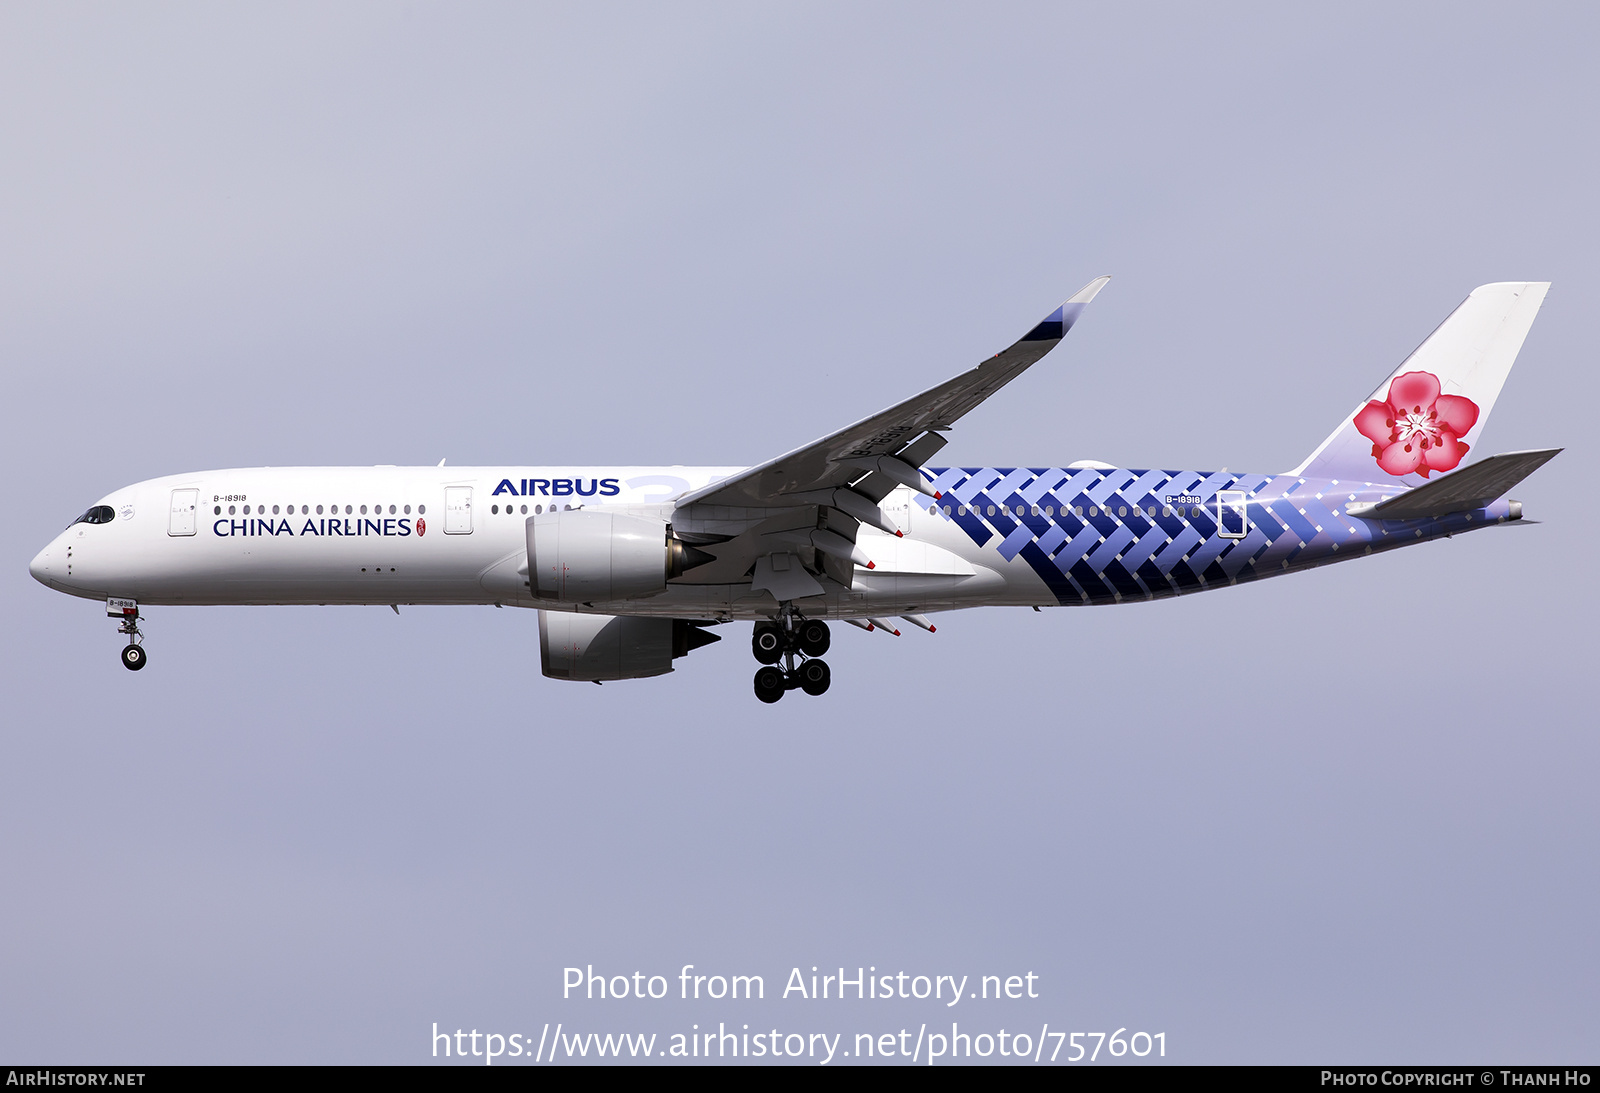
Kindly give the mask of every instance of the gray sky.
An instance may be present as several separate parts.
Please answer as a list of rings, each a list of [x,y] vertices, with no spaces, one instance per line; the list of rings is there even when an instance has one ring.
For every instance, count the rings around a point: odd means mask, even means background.
[[[0,454],[15,479],[0,571],[6,711],[0,758],[0,1059],[21,1062],[410,1062],[428,1059],[430,1027],[674,1032],[724,1022],[851,1035],[960,1019],[964,1029],[1164,1030],[1175,1061],[1593,1062],[1600,977],[1594,658],[1596,516],[1586,492],[1596,409],[1596,13],[1585,5],[779,6],[405,5],[6,5],[0,15]],[[754,463],[949,377],[999,349],[1098,273],[1116,276],[1063,346],[954,431],[949,463],[1005,465],[1107,462],[1275,472],[1294,465],[1476,285],[1544,278],[1555,283],[1476,453],[1566,445],[1517,495],[1542,526],[1494,530],[1253,586],[1123,609],[970,612],[943,617],[937,636],[837,633],[829,695],[759,706],[743,626],[663,679],[590,688],[541,678],[533,613],[471,608],[156,609],[148,613],[149,670],[128,674],[100,606],[50,593],[26,574],[29,557],[95,498],[127,482],[183,470],[269,464]],[[1037,972],[1042,998],[948,1011],[924,1002],[835,1005],[775,999],[791,966],[964,974]],[[672,975],[682,966],[766,976],[769,1000],[751,1005],[560,1001],[563,966]]]

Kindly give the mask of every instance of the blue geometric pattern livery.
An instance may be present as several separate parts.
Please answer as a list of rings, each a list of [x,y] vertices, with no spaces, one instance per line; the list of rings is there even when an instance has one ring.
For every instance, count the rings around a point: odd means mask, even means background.
[[[1504,505],[1434,519],[1370,521],[1344,515],[1347,503],[1377,501],[1396,492],[1392,485],[1218,472],[1088,468],[983,468],[926,468],[942,498],[927,510],[959,526],[979,547],[993,547],[1006,562],[1022,558],[1062,604],[1098,604],[1167,597],[1322,564],[1487,525]],[[1238,491],[1234,495],[1224,509],[1222,491]]]

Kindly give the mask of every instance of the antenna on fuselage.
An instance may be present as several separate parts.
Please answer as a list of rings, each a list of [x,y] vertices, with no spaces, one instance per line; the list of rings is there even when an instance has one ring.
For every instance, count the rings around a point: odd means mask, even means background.
[[[445,460],[443,457],[436,466],[441,467],[445,467]]]

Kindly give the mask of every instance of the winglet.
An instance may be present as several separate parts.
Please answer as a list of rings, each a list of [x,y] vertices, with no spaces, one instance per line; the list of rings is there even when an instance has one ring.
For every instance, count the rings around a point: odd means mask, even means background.
[[[1103,275],[1092,280],[1053,312],[1024,337],[1022,341],[1060,340],[1077,320],[1083,309],[1094,298],[1110,279],[1109,275]]]

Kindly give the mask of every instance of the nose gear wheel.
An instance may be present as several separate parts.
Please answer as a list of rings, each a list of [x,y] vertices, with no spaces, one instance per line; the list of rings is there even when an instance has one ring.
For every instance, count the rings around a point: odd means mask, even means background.
[[[142,645],[143,634],[138,625],[140,617],[137,608],[132,608],[122,616],[118,633],[128,636],[128,643],[123,649],[120,655],[123,666],[132,671],[141,670],[146,664],[148,659]]]

